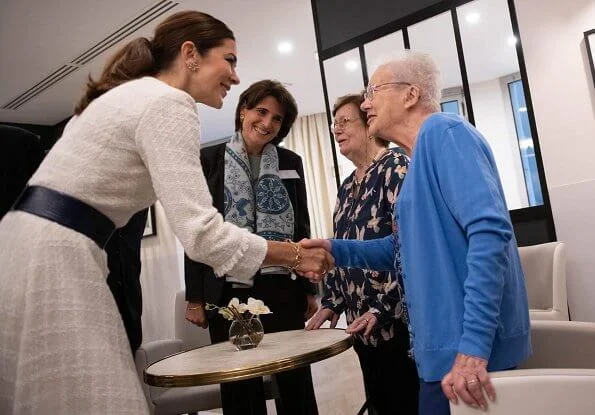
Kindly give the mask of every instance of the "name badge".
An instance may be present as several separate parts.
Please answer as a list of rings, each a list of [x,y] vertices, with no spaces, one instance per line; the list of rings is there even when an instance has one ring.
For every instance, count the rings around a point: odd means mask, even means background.
[[[279,177],[282,179],[300,179],[300,177],[296,170],[279,170]]]

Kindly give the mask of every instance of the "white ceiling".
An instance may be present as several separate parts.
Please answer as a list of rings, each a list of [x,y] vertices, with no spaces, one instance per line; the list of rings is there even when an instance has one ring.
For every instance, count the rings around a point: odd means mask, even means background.
[[[315,56],[316,46],[310,0],[178,0],[178,6],[108,50],[16,110],[0,109],[0,121],[7,122],[53,125],[71,115],[73,105],[79,96],[88,74],[97,75],[108,56],[126,41],[138,36],[149,36],[157,23],[167,15],[180,10],[193,9],[204,11],[221,19],[233,30],[238,41],[240,86],[233,88],[220,111],[200,106],[203,137],[208,140],[230,135],[233,129],[233,114],[240,92],[254,81],[267,78],[276,79],[286,84],[297,100],[301,115],[325,111],[320,74]],[[104,0],[100,2],[89,0],[0,0],[0,107],[5,104],[145,10],[156,4],[159,0]],[[465,21],[461,15],[461,28],[471,83],[518,71],[513,48],[505,43],[511,31],[504,0],[479,0],[464,7],[481,13],[481,22],[473,27],[464,27]],[[447,36],[449,15],[444,15],[410,29],[412,47],[419,47],[435,54],[443,68],[445,85],[457,83],[449,80],[460,78],[452,39]],[[334,58],[335,65],[328,65],[329,99],[362,88],[361,75],[349,74],[344,67],[345,55]],[[366,48],[370,65],[381,57],[390,56],[392,50],[388,39]],[[283,40],[292,41],[294,48],[290,55],[280,55],[277,50],[278,43]],[[394,41],[396,50],[402,46]]]
[[[208,139],[224,137],[233,131],[233,114],[238,97],[242,90],[254,81],[270,78],[282,81],[295,96],[302,114],[324,111],[322,88],[318,64],[315,58],[316,44],[309,0],[280,1],[276,0],[181,0],[179,6],[126,39],[150,34],[159,20],[176,11],[191,9],[201,10],[221,19],[234,31],[238,44],[240,86],[233,88],[221,111],[200,106],[203,136]],[[158,2],[157,0],[104,0],[100,2],[89,0],[54,0],[42,2],[38,0],[0,0],[0,106],[5,104],[84,51],[141,12]],[[124,40],[16,110],[0,110],[0,121],[52,125],[71,115],[73,106],[80,94],[88,73],[98,75],[107,57],[122,45]],[[290,55],[280,55],[276,48],[280,40],[290,40],[295,47]]]

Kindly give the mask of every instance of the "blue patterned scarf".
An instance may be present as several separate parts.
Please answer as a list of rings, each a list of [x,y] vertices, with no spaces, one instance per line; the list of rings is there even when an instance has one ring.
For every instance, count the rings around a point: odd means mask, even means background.
[[[276,147],[271,144],[265,145],[261,156],[259,178],[253,183],[248,155],[240,131],[236,133],[226,145],[225,158],[224,195],[224,214],[225,220],[269,240],[281,241],[293,238],[294,230],[294,211],[287,191],[279,176],[278,155]],[[229,275],[227,281],[235,281]]]

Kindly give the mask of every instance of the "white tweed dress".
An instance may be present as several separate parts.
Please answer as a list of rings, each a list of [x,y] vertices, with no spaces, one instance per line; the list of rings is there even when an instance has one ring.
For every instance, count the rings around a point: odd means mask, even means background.
[[[95,243],[83,235],[55,223],[24,212],[8,212],[0,223],[0,414],[143,414],[148,412],[119,313],[105,280],[107,275],[106,255]],[[241,278],[249,278],[256,273],[266,253],[266,243],[263,239],[226,223],[213,206],[199,161],[199,125],[195,102],[189,95],[154,78],[146,77],[117,87],[94,101],[66,130],[30,181],[31,185],[42,185],[71,195],[98,209],[120,227],[136,212],[160,199],[171,226],[190,257],[213,267],[218,275],[229,274]]]

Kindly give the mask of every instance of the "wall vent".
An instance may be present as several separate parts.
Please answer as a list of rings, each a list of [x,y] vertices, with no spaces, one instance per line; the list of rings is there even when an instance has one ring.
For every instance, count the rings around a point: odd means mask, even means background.
[[[2,109],[15,110],[25,104],[87,63],[134,32],[168,12],[179,4],[170,0],[162,0],[129,21],[116,30],[69,62],[54,71],[49,75],[1,107]]]

